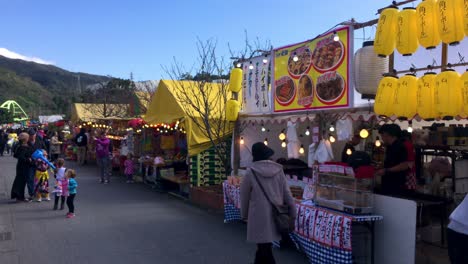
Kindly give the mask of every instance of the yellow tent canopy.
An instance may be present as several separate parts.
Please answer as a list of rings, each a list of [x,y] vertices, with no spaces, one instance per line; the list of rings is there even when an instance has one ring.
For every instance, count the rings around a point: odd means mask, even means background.
[[[129,104],[95,104],[79,103],[75,103],[72,108],[71,119],[74,122],[95,122],[99,120],[116,120],[129,119],[128,114]]]
[[[184,127],[187,132],[187,137],[188,151],[190,156],[194,156],[211,147],[211,143],[205,132],[195,123],[204,122],[202,117],[192,104],[186,102],[183,98],[187,98],[187,94],[192,98],[201,98],[201,92],[196,82],[184,81],[161,80],[145,115],[144,120],[148,123],[152,124],[165,123],[171,123],[182,119]],[[210,115],[211,123],[213,124],[224,116],[225,102],[219,98],[219,94],[223,88],[222,84],[214,83],[207,83],[205,91],[208,96],[210,102]],[[234,126],[226,120],[223,125],[225,125],[224,136],[231,134]],[[200,119],[196,122],[194,122],[193,118]],[[180,95],[181,91],[186,95]]]

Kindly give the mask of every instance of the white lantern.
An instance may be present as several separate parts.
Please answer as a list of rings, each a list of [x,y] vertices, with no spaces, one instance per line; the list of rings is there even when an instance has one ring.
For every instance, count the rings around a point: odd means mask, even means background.
[[[354,62],[354,82],[355,88],[362,96],[362,98],[374,98],[376,94],[379,83],[382,78],[382,74],[389,72],[389,57],[382,58],[375,54],[373,46],[374,42],[372,41],[367,41],[363,43],[363,47],[358,50],[355,55]]]

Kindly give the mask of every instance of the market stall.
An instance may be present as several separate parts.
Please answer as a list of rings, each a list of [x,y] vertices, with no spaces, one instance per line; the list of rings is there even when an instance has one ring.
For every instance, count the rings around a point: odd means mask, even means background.
[[[75,128],[70,135],[70,142],[68,151],[76,153],[76,150],[73,150],[74,138],[81,128],[85,129],[88,137],[87,154],[86,161],[91,161],[95,160],[95,145],[92,138],[98,136],[98,131],[107,131],[107,135],[110,140],[112,145],[111,148],[113,156],[112,163],[112,167],[115,169],[122,167],[120,155],[121,157],[122,142],[126,137],[128,125],[128,121],[132,119],[129,115],[129,105],[125,104],[87,104],[75,103],[72,109],[71,121],[73,122]]]
[[[150,172],[153,166],[153,172],[148,174],[158,177],[163,181],[170,182],[180,186],[179,191],[187,195],[189,185],[198,186],[200,175],[213,173],[218,177],[224,173],[219,169],[220,165],[216,163],[216,157],[208,154],[204,154],[203,163],[211,160],[214,167],[210,170],[200,172],[200,154],[212,147],[212,143],[196,122],[204,122],[203,117],[195,110],[193,105],[183,101],[183,97],[179,93],[179,87],[184,87],[185,92],[191,94],[195,97],[200,96],[200,91],[194,87],[195,82],[179,81],[161,80],[152,101],[144,118],[147,123],[144,129],[145,137],[144,158],[142,161]],[[221,85],[214,83],[207,83],[209,90],[208,96],[214,100],[219,92]],[[215,122],[218,117],[214,108],[208,122]],[[224,109],[223,103],[215,105],[220,109]],[[189,171],[188,162],[188,157],[191,157],[191,166]],[[222,137],[229,137],[229,129],[226,132]],[[217,144],[224,144],[221,141]],[[226,123],[228,127],[231,125]]]
[[[332,210],[333,214],[351,214],[351,223],[358,214],[369,220],[382,220],[376,214],[385,216],[384,221],[376,222],[376,235],[377,253],[369,258],[380,263],[413,263],[416,255],[416,242],[425,241],[444,247],[445,243],[445,231],[450,211],[467,193],[467,180],[463,172],[467,164],[466,131],[468,75],[464,58],[468,46],[461,21],[462,2],[436,5],[434,1],[422,1],[416,8],[406,7],[401,10],[396,8],[414,1],[402,1],[381,9],[374,41],[366,41],[353,57],[353,31],[377,22],[356,23],[352,20],[341,24],[355,26],[334,29],[308,41],[275,49],[256,58],[241,59],[234,65],[242,70],[242,110],[239,117],[240,128],[233,141],[235,177],[224,183],[225,221],[239,218],[238,186],[245,168],[251,165],[250,147],[256,142],[263,142],[275,151],[274,160],[283,165],[293,193],[300,189],[304,190],[303,196],[297,195],[299,211],[313,203],[309,211]],[[352,262],[351,258],[323,259],[324,252],[333,252],[333,240],[328,244],[319,239],[320,249],[313,245],[298,245],[302,250],[307,251],[312,263]],[[352,95],[355,88],[366,99],[375,100],[375,104],[370,101],[367,115],[361,110],[359,119],[353,118]],[[405,177],[405,183],[387,193],[388,182],[384,182],[392,172]],[[304,243],[316,243],[315,233],[308,238],[299,219],[292,239],[302,236]],[[371,185],[345,183],[357,179],[363,166]],[[401,166],[389,165],[399,158],[390,149],[404,143],[400,150],[406,160],[398,161]],[[326,169],[325,164],[344,160],[354,168],[333,167]],[[408,136],[388,124],[395,124],[413,134]],[[394,129],[392,133],[382,132],[385,138],[378,132],[381,127]],[[389,256],[384,249],[390,247],[400,254]],[[311,169],[318,165],[317,179]],[[358,165],[357,157],[367,162]],[[398,242],[403,235],[405,243]],[[374,191],[386,195],[373,195]],[[352,192],[344,197],[343,192]]]

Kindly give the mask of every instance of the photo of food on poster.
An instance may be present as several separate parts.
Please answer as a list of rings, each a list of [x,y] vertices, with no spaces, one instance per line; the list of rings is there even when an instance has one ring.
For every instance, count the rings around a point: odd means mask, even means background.
[[[349,87],[350,40],[352,40],[352,30],[348,27],[343,27],[312,40],[276,49],[274,52],[274,80],[272,93],[274,98],[274,112],[281,112],[295,111],[328,108],[349,107],[351,102]]]

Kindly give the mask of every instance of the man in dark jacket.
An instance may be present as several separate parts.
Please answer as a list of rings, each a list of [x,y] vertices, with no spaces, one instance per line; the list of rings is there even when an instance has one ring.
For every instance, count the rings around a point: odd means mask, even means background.
[[[83,165],[85,162],[86,158],[86,154],[88,139],[86,134],[86,130],[83,128],[81,128],[79,133],[75,138],[75,144],[76,144],[78,148],[77,153],[77,160],[78,164]]]
[[[386,153],[384,163],[384,169],[379,170],[376,174],[382,177],[382,186],[381,190],[383,195],[393,195],[400,196],[405,193],[406,174],[410,168],[407,159],[408,153],[403,143],[399,138],[401,134],[401,128],[395,124],[385,124],[380,128],[379,133],[386,147]]]

